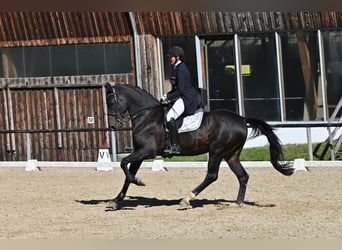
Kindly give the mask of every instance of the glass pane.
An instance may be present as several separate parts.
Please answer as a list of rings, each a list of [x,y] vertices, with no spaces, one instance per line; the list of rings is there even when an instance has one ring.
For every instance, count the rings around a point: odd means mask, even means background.
[[[240,37],[241,55],[241,63],[243,78],[244,104],[245,106],[245,116],[256,117],[269,121],[280,121],[280,102],[277,75],[277,69],[276,50],[274,34],[260,34],[260,35],[244,37]]]
[[[323,32],[325,55],[326,70],[327,84],[326,88],[327,90],[327,97],[329,116],[330,117],[334,111],[339,100],[342,96],[342,31],[328,31]],[[336,117],[339,117],[342,115],[342,110],[340,110]]]
[[[208,68],[209,84],[209,94],[210,108],[211,110],[218,109],[228,109],[234,112],[238,112],[237,109],[237,103],[236,76],[235,71],[234,48],[234,43],[233,38],[229,40],[224,40],[208,41],[207,44]]]
[[[77,46],[78,63],[79,67],[79,75],[91,75],[102,74],[105,72],[104,67],[104,45],[102,44],[83,44],[85,45],[81,45]]]
[[[75,45],[63,45],[59,46],[54,46],[50,47],[51,55],[52,75],[57,76],[64,76],[77,75],[77,66],[76,53],[76,49]]]
[[[168,37],[166,38],[162,38],[161,40],[163,45],[164,63],[164,78],[165,76],[164,83],[165,81],[164,88],[164,92],[166,92],[171,88],[170,77],[171,66],[168,58],[167,55],[168,50],[173,46],[179,46],[183,48],[185,55],[185,59],[184,61],[188,67],[188,68],[193,79],[193,85],[198,88],[197,67],[196,55],[195,38],[193,37],[178,37],[176,38],[172,37]]]
[[[105,44],[105,64],[106,74],[110,74],[131,73],[132,71],[132,66],[130,50],[130,44],[128,43],[108,43],[110,44]]]
[[[23,52],[23,48],[21,47],[14,47],[12,48],[2,48],[1,51],[1,62],[2,66],[1,71],[2,77],[8,78],[15,77],[23,77],[25,76],[24,67]]]
[[[49,47],[25,47],[24,50],[25,72],[25,76],[28,77],[38,77],[51,76],[50,68],[49,53]]]
[[[318,120],[323,118],[322,100],[319,81],[319,58],[317,38],[317,32],[299,32],[297,33],[284,33],[280,35],[281,37],[283,63],[284,77],[285,105],[285,112],[286,120],[291,121],[303,121]]]

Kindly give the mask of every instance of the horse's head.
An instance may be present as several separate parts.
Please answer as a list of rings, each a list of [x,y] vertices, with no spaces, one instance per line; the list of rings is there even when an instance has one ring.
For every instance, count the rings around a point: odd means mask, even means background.
[[[108,114],[114,116],[119,122],[123,122],[124,116],[128,109],[128,106],[127,101],[125,97],[121,95],[119,96],[114,86],[107,82],[105,85],[106,93],[106,97],[108,112]]]
[[[109,114],[115,116],[118,121],[122,120],[125,116],[126,112],[128,112],[130,116],[126,119],[133,119],[137,117],[142,111],[149,110],[160,106],[160,102],[154,98],[151,94],[140,88],[127,84],[117,84],[113,86],[106,82],[105,87],[107,91],[107,102],[108,110]]]

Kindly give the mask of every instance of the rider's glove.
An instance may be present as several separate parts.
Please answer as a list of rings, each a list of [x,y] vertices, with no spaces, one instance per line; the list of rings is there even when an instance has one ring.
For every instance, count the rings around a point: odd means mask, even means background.
[[[161,99],[162,104],[167,104],[168,103],[167,94],[164,94]]]

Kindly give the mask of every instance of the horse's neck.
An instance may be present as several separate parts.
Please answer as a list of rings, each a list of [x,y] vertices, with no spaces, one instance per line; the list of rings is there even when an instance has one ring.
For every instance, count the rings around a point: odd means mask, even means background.
[[[147,97],[141,98],[142,97],[136,98],[137,97],[130,99],[131,106],[130,104],[128,109],[130,114],[133,115],[143,110],[155,107],[159,104],[159,102],[152,98],[145,98]]]
[[[141,89],[133,88],[130,87],[132,86],[123,85],[122,92],[123,90],[122,94],[127,98],[129,104],[128,106],[128,110],[131,115],[141,110],[146,108],[153,107],[159,104],[159,103],[153,96],[143,92]]]

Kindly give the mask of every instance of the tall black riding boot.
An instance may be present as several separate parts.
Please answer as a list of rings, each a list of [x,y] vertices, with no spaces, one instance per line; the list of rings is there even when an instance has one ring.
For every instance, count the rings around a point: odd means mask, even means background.
[[[180,150],[181,150],[179,143],[178,129],[177,128],[176,121],[172,118],[168,123],[167,121],[167,126],[169,130],[169,144],[165,150],[164,151],[165,153],[172,154],[180,154]]]

